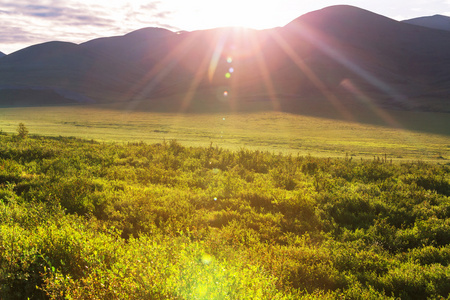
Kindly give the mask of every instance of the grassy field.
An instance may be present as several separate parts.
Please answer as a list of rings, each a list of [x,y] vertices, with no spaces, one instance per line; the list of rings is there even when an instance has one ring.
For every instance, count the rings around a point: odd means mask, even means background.
[[[354,119],[349,121],[338,118],[335,111],[321,109],[319,105],[305,110],[305,115],[289,113],[264,111],[260,112],[192,113],[140,112],[94,106],[30,107],[26,108],[0,108],[0,129],[7,133],[15,133],[19,122],[24,122],[31,134],[50,136],[70,136],[101,141],[118,143],[142,141],[148,143],[160,143],[165,140],[176,140],[186,146],[208,146],[212,144],[226,149],[237,150],[241,148],[305,155],[328,157],[337,157],[350,156],[356,158],[370,158],[387,155],[388,159],[399,160],[421,160],[448,163],[450,158],[450,122],[447,114],[392,111],[379,117],[357,108],[352,110],[359,112]]]
[[[163,110],[126,109],[122,107],[82,106],[15,108],[0,108],[0,299],[194,299],[450,299],[450,121],[447,114],[418,112],[370,110],[352,107],[344,117],[328,106],[321,107],[319,102],[309,107],[298,107],[289,113],[266,110],[167,113]]]
[[[244,149],[232,151],[217,147],[184,147],[174,140],[151,145],[144,143],[116,144],[62,137],[27,136],[23,130],[21,135],[0,135],[0,299],[93,299],[199,299],[203,300],[242,299],[356,299],[450,299],[450,166],[417,162],[392,163],[388,161],[282,155]]]

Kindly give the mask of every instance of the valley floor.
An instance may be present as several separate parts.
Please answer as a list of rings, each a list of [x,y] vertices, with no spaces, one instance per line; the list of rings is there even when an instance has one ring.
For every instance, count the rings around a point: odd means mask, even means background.
[[[320,156],[325,157],[352,157],[356,159],[371,159],[375,156],[396,160],[412,161],[416,160],[431,161],[444,164],[450,162],[450,119],[447,114],[407,112],[397,111],[384,112],[384,120],[364,116],[364,111],[360,111],[359,120],[345,120],[336,117],[336,112],[321,111],[320,115],[310,108],[306,115],[278,112],[248,112],[206,113],[202,114],[135,111],[98,106],[63,106],[54,107],[0,108],[0,130],[7,133],[14,133],[20,121],[29,128],[30,134],[38,134],[48,136],[69,136],[100,141],[121,143],[132,142],[160,143],[166,140],[176,140],[186,146],[218,146],[226,149],[237,150],[243,148],[278,153]]]

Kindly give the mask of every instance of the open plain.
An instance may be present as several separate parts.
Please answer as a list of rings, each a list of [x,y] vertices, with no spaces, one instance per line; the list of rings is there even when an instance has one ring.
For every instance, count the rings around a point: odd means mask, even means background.
[[[19,122],[25,123],[31,134],[50,136],[69,136],[105,142],[123,143],[132,142],[160,143],[164,140],[176,140],[185,146],[216,146],[232,150],[238,150],[242,148],[278,153],[334,157],[343,157],[348,156],[365,159],[382,156],[394,160],[414,161],[418,160],[448,163],[450,159],[450,122],[446,113],[392,111],[383,111],[384,120],[366,112],[368,117],[358,122],[351,120],[344,120],[337,112],[323,113],[321,117],[315,116],[313,109],[305,110],[305,115],[291,113],[267,111],[250,112],[178,113],[140,111],[138,112],[99,106],[61,106],[51,107],[0,108],[0,129],[6,133],[15,133]],[[365,118],[360,108],[357,117]]]

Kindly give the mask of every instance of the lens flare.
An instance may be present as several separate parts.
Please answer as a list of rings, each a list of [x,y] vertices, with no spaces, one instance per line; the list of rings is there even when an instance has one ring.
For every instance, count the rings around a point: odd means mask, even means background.
[[[232,57],[227,57],[227,61],[228,63],[232,63],[233,60]]]
[[[224,91],[224,96],[227,97],[228,95],[228,91]]]
[[[203,254],[201,259],[202,263],[206,264],[210,264],[212,261],[213,257],[211,255],[207,254]]]
[[[228,80],[231,76],[231,73],[227,72],[225,75],[225,76]]]
[[[234,72],[234,68],[231,67],[229,70],[229,73],[233,73]]]

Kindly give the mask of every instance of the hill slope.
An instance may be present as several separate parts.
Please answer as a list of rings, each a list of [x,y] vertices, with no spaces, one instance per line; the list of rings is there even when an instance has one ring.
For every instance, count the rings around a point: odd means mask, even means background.
[[[291,110],[293,104],[317,97],[349,99],[353,101],[362,97],[375,99],[378,105],[407,109],[450,111],[447,97],[450,93],[450,33],[406,24],[354,7],[342,5],[330,7],[304,15],[284,27],[260,31],[232,28],[225,28],[181,33],[177,34],[164,29],[146,28],[122,36],[92,40],[79,45],[69,43],[53,42],[33,46],[9,55],[0,61],[0,88],[38,88],[57,89],[64,94],[76,94],[78,98],[104,103],[118,102],[153,103],[153,99],[165,98],[164,103],[176,110],[192,107],[227,106],[237,109],[245,101],[267,101],[278,102],[273,108]]]
[[[442,30],[450,31],[450,17],[445,16],[441,15],[433,15],[435,16],[421,17],[402,21],[405,23],[422,26],[425,27]]]

